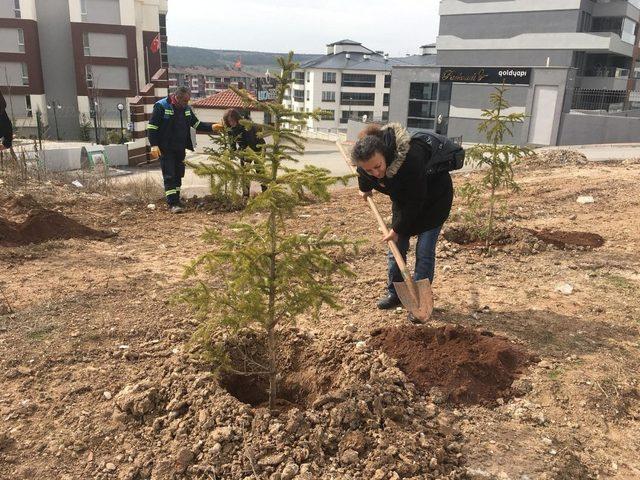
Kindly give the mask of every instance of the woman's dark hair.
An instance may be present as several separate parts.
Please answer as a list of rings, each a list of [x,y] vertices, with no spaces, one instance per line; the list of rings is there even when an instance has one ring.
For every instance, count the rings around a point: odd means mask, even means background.
[[[236,122],[234,123],[239,123],[241,119],[240,113],[235,109],[229,109],[224,113],[223,117],[223,121],[226,127],[230,127],[230,120],[234,120]]]
[[[367,161],[376,153],[381,153],[389,165],[395,156],[396,144],[394,129],[390,128],[383,129],[381,125],[377,124],[369,124],[358,135],[359,140],[356,143],[352,151],[351,158],[354,163]]]
[[[366,162],[377,153],[384,155],[386,159],[386,147],[381,134],[381,136],[373,135],[366,135],[358,140],[354,146],[351,153],[351,158],[353,162]]]

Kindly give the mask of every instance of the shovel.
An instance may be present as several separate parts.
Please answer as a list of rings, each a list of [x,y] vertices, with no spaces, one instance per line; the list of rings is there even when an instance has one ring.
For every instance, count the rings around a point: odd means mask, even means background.
[[[430,281],[426,279],[414,281],[398,248],[394,241],[388,241],[388,245],[394,257],[402,275],[404,282],[394,282],[394,286],[401,302],[408,311],[417,319],[421,321],[425,321],[429,319],[433,310],[433,296]],[[370,196],[367,201],[385,237],[390,233],[372,198]],[[357,171],[352,164],[341,142],[339,140],[337,143],[339,149],[352,172],[357,175]]]

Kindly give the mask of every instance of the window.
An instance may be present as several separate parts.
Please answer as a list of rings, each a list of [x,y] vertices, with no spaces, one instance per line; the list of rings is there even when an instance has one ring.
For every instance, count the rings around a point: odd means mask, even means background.
[[[20,19],[21,17],[21,13],[20,0],[14,0],[14,14],[15,18]]]
[[[409,101],[409,117],[428,118],[436,118],[436,102],[429,102]]]
[[[310,80],[310,73],[312,72],[307,71],[306,74],[306,80],[309,84]]]
[[[21,53],[25,53],[25,48],[24,31],[23,29],[19,29],[17,30],[18,34],[18,51]]]
[[[310,101],[310,90],[307,90],[306,93],[306,100],[309,101]]]
[[[22,63],[22,85],[24,86],[28,86],[29,84],[28,68],[26,63]]]
[[[26,113],[27,117],[33,117],[33,115],[31,99],[30,95],[26,95],[25,98]]]
[[[580,15],[578,29],[579,32],[590,32],[592,27],[592,17],[590,13],[581,10]]]
[[[438,108],[437,104],[438,98],[438,83],[410,83],[408,115],[407,126],[411,128],[416,128],[434,130],[436,125],[435,120],[438,115]]]
[[[88,88],[94,88],[93,74],[91,65],[87,65],[85,68],[87,89]]]
[[[383,106],[389,106],[390,102],[390,95],[389,93],[385,93],[383,97]]]
[[[295,90],[294,88],[293,93],[294,101],[300,102],[304,102],[304,90]]]
[[[323,72],[323,83],[335,84],[337,75],[335,72]]]
[[[83,34],[83,43],[84,55],[87,56],[91,56],[90,44],[89,39],[89,35],[86,31]]]
[[[325,102],[335,102],[336,100],[335,92],[329,91],[323,91],[322,94],[322,101]]]
[[[375,103],[375,93],[345,92],[341,92],[341,105],[350,105],[373,106]]]
[[[303,72],[294,72],[294,83],[296,84],[303,85],[304,83],[305,77],[305,73]]]
[[[81,10],[81,21],[86,23],[88,15],[87,8],[86,0],[80,0]]]
[[[438,84],[436,83],[410,83],[410,100],[437,100]]]
[[[346,74],[346,73],[342,75],[342,86],[347,87],[354,87],[375,88],[376,84],[376,75],[362,74]]]
[[[387,111],[383,111],[382,114],[382,121],[388,122],[389,118],[389,112]]]
[[[384,82],[384,88],[390,88],[391,86],[391,75],[385,75]]]
[[[334,121],[335,119],[335,110],[323,110],[321,114],[321,120],[330,121]]]

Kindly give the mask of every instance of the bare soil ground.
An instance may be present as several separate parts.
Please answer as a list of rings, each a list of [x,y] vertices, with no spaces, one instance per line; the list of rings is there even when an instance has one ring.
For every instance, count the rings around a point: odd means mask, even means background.
[[[12,229],[29,217],[33,202],[110,238],[59,238],[35,244],[0,247],[0,479],[188,478],[247,479],[495,478],[500,479],[638,479],[640,471],[640,162],[538,165],[520,171],[521,192],[510,197],[506,218],[514,229],[544,231],[545,235],[525,235],[487,255],[480,246],[463,246],[441,239],[435,284],[436,308],[431,328],[454,324],[507,339],[537,360],[524,368],[511,387],[515,394],[480,404],[456,401],[438,389],[416,390],[391,358],[371,346],[371,334],[390,327],[409,328],[404,312],[380,312],[374,306],[385,284],[385,250],[367,210],[353,188],[336,192],[330,203],[305,206],[289,223],[291,230],[313,233],[328,225],[337,235],[366,240],[360,254],[346,259],[358,276],[340,283],[342,311],[323,310],[318,322],[304,317],[290,339],[290,359],[306,367],[317,358],[312,370],[298,370],[297,385],[318,383],[280,420],[228,396],[203,364],[189,357],[189,340],[197,324],[193,315],[170,300],[189,281],[183,278],[185,264],[207,249],[199,237],[208,226],[224,227],[240,215],[193,208],[180,216],[171,216],[160,206],[154,210],[52,184],[35,185],[20,191],[2,191],[1,215]],[[544,241],[549,232],[585,232],[602,236],[604,245],[567,245]],[[596,203],[579,205],[578,195],[592,195]],[[376,197],[388,215],[389,202]],[[576,235],[559,235],[564,243]]]

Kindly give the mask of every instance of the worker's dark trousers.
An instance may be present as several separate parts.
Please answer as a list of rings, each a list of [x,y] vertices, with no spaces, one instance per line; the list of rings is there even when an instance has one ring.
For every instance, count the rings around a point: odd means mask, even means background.
[[[174,206],[180,204],[180,194],[182,183],[182,179],[185,173],[185,165],[184,163],[186,152],[183,148],[182,150],[171,150],[163,151],[160,160],[164,184],[165,195],[169,206]]]

